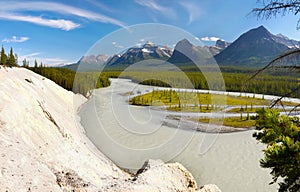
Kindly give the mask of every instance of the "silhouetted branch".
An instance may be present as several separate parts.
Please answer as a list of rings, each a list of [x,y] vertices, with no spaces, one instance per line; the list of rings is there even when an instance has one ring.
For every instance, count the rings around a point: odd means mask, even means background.
[[[254,80],[256,76],[270,68],[273,67],[280,69],[284,69],[299,70],[300,68],[300,66],[298,66],[296,65],[300,63],[294,64],[292,64],[291,61],[294,60],[298,61],[299,60],[298,58],[300,55],[300,49],[294,49],[283,54],[274,59],[264,67],[255,72],[251,77],[246,80],[242,88],[242,92],[246,90],[247,83],[248,84],[253,80]],[[283,98],[291,96],[294,93],[300,90],[300,86],[298,85],[297,87],[293,89],[289,92],[277,99],[271,104],[270,108],[272,108],[280,102],[280,103],[284,110],[285,110],[284,106],[281,101],[282,101]],[[287,63],[289,64],[285,66],[281,66],[285,63]],[[290,113],[296,109],[296,107],[290,111]],[[276,66],[274,65],[279,64],[281,65]]]
[[[258,0],[257,3],[262,3],[262,7],[258,8],[254,8],[251,13],[254,13],[258,18],[269,19],[273,16],[275,17],[279,14],[281,14],[281,16],[284,16],[289,13],[296,15],[300,12],[300,1],[298,0]],[[300,19],[297,24],[297,29],[299,29],[299,27]]]
[[[281,102],[284,97],[288,97],[294,93],[300,90],[300,86],[298,86],[298,87],[287,93],[279,98],[273,102],[273,104],[269,107],[272,108],[277,104],[279,103],[277,102]],[[284,107],[282,103],[281,105]]]
[[[296,57],[298,57],[300,54],[300,49],[294,49],[294,50],[284,53],[271,61],[271,62],[264,67],[255,72],[255,74],[250,77],[246,82],[246,83],[253,79],[259,74],[269,68],[274,66],[277,63],[282,63],[283,60],[285,60],[289,61]],[[286,66],[277,66],[277,68],[282,68],[299,69],[300,67],[300,66],[293,65],[290,65]]]

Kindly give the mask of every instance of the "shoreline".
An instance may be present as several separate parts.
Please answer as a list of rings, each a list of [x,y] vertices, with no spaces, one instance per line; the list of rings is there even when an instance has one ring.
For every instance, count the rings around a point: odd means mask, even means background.
[[[78,129],[77,130],[78,135],[79,135],[82,142],[97,158],[103,158],[103,157],[110,161],[111,164],[114,164],[114,166],[117,166],[123,173],[129,177],[131,177],[135,175],[135,173],[132,173],[126,170],[126,169],[119,166],[110,159],[105,155],[102,152],[90,139],[87,135],[85,129],[81,123],[81,118],[79,114],[80,110],[83,106],[85,104],[88,102],[89,102],[90,98],[87,98],[80,94],[74,94],[74,97],[77,97],[77,95],[81,95],[79,96],[86,98],[82,102],[77,104],[78,105],[74,108],[74,112],[76,116],[76,124]],[[92,98],[92,95],[91,96]]]
[[[215,183],[223,190],[235,189],[234,191],[240,191],[243,187],[243,183],[254,189],[258,187],[266,190],[273,187],[263,185],[263,182],[257,183],[253,179],[259,177],[264,183],[268,183],[270,177],[268,172],[263,170],[259,166],[259,159],[261,155],[262,146],[257,144],[253,139],[251,130],[225,133],[226,131],[218,136],[214,133],[206,134],[202,132],[191,129],[183,130],[183,127],[176,129],[165,126],[161,127],[161,120],[166,115],[162,112],[155,110],[150,110],[145,107],[128,105],[128,94],[124,94],[132,91],[135,93],[138,91],[145,92],[150,90],[154,87],[142,86],[130,82],[130,80],[121,80],[113,79],[114,83],[110,87],[93,91],[94,99],[84,107],[85,112],[79,115],[83,118],[83,123],[87,123],[87,120],[93,119],[88,111],[95,111],[102,125],[95,122],[84,124],[89,138],[98,146],[100,151],[108,154],[110,159],[114,159],[122,167],[137,167],[138,170],[142,165],[144,157],[148,158],[158,157],[166,162],[180,162],[191,171],[200,186],[209,183]],[[136,152],[132,155],[129,151],[121,155],[121,159],[116,156],[111,153],[110,143],[103,141],[108,137],[103,134],[109,134],[109,136],[116,139],[115,141],[129,148],[136,149],[145,149],[159,147],[167,141],[175,141],[174,145],[162,148],[155,151],[151,151],[145,156]],[[182,142],[182,139],[192,138],[185,144],[184,148],[176,147],[179,141]],[[182,149],[181,152],[171,159],[167,156],[172,153],[172,150]],[[234,177],[240,175],[237,179],[238,185],[232,182],[228,182],[228,177]],[[139,120],[136,126],[130,127],[134,124],[123,124],[131,120],[134,117],[133,121]],[[200,151],[206,147],[211,146],[204,156]],[[119,126],[126,125],[131,128],[129,131]],[[138,136],[137,135],[143,131],[149,135]],[[179,140],[174,139],[173,134],[179,135]],[[177,122],[173,120],[172,123],[177,126]],[[102,126],[107,129],[102,129],[98,126]],[[152,127],[152,132],[147,132]],[[243,159],[243,163],[237,159]],[[132,135],[130,132],[137,133]],[[247,164],[246,168],[242,168]],[[118,122],[115,122],[117,117]],[[99,131],[94,131],[99,128]],[[148,118],[142,119],[146,116]],[[135,132],[140,130],[141,132]]]
[[[131,106],[148,108],[151,110],[158,111],[162,113],[168,113],[167,118],[163,119],[163,124],[172,128],[177,128],[175,120],[177,116],[183,117],[183,123],[189,128],[180,128],[186,130],[192,130],[205,133],[217,134],[230,133],[245,131],[250,131],[255,129],[255,127],[244,128],[242,127],[233,127],[208,123],[203,123],[190,120],[190,118],[197,117],[206,117],[209,113],[185,112],[179,112],[168,110],[162,110],[160,106],[140,106],[132,105],[127,102],[126,103],[129,107]],[[149,91],[154,89],[159,90],[170,90],[170,89],[174,90],[203,93],[207,93],[227,95],[234,96],[239,96],[241,95],[247,97],[265,98],[267,100],[273,100],[279,98],[279,96],[250,93],[234,92],[219,91],[209,90],[187,89],[181,88],[177,88],[159,87],[155,86],[138,84],[127,78],[110,78],[111,84],[115,81],[121,80],[125,82],[133,85],[137,87],[139,94],[149,93]],[[220,116],[222,118],[231,117],[235,117],[240,116],[240,113],[226,113],[226,111],[221,111],[223,112],[213,113],[212,116],[216,117]],[[95,91],[103,89],[109,89],[113,85],[109,85],[111,86],[92,90],[89,95],[86,102],[88,102],[93,97],[95,97]],[[126,92],[127,93],[119,93],[120,96],[125,97],[131,98],[138,95],[138,93],[134,93],[130,95]],[[296,98],[284,98],[283,101],[288,101],[296,103],[300,103],[300,99]],[[77,114],[79,117],[80,108],[86,103],[83,103],[79,106]],[[257,113],[250,113],[251,116]],[[81,125],[81,121],[80,124],[83,128],[85,133],[85,128]],[[192,126],[197,124],[196,128]],[[212,128],[208,128],[209,125]],[[231,106],[227,106],[230,108]]]
[[[212,123],[203,123],[191,120],[185,118],[179,122],[185,124],[186,127],[184,128],[179,127],[181,128],[179,129],[195,131],[203,133],[216,134],[228,134],[238,132],[250,131],[255,129],[255,127],[246,128],[238,127],[233,127],[221,125],[217,125]],[[174,119],[176,122],[176,116],[168,116],[168,121],[164,121],[163,124],[169,127],[178,128],[178,123],[174,122]],[[196,126],[192,126],[193,123]],[[177,123],[177,127],[176,125]]]

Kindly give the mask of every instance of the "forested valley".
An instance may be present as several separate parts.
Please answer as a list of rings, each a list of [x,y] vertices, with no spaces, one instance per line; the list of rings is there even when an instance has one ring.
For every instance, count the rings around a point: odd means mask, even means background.
[[[208,85],[204,75],[200,72],[192,72],[190,71],[184,72],[184,76],[178,72],[168,71],[159,72],[139,71],[131,71],[127,72],[106,70],[102,72],[76,72],[65,68],[47,67],[41,64],[40,66],[28,67],[28,68],[33,71],[52,80],[61,86],[76,93],[86,94],[89,90],[97,88],[106,87],[110,85],[109,78],[116,78],[116,77],[132,79],[134,82],[146,85],[149,85],[165,87],[191,88],[200,89],[211,89]],[[225,87],[219,87],[219,90],[223,90],[237,92],[248,92],[262,94],[266,94],[282,96],[292,91],[298,85],[298,79],[294,76],[285,73],[281,75],[269,73],[258,76],[255,80],[246,83],[246,81],[253,73],[247,73],[244,68],[244,71],[234,72],[222,72],[223,80],[224,78]],[[213,72],[206,72],[212,77],[220,78],[220,76]],[[299,92],[295,92],[290,96],[295,97],[299,97]],[[219,79],[215,80],[219,82]]]

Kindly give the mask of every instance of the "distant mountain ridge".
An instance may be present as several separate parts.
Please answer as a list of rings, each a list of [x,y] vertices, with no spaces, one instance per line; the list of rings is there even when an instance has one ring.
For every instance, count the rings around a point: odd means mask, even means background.
[[[230,43],[223,40],[217,40],[214,46],[205,46],[201,47],[192,44],[186,39],[179,40],[173,51],[171,48],[164,46],[159,46],[149,41],[141,47],[132,47],[130,48],[122,54],[117,54],[110,57],[106,55],[92,55],[83,57],[75,64],[68,65],[63,67],[76,70],[80,63],[81,65],[81,69],[85,71],[99,69],[100,65],[110,67],[126,66],[141,61],[149,59],[154,59],[163,60],[180,65],[189,65],[193,62],[189,59],[198,54],[204,59],[200,62],[206,62],[204,58],[207,58],[208,62],[212,61],[211,55],[213,55],[218,64],[225,66],[259,67],[263,66],[279,55],[290,49],[300,48],[300,41],[291,39],[281,34],[275,35],[268,31],[263,25],[246,32],[237,38],[234,42]],[[184,54],[179,50],[183,50],[191,56],[189,57]],[[211,54],[209,57],[207,53],[208,49]]]
[[[96,70],[102,68],[99,66],[103,66],[107,61],[110,57],[108,55],[104,55],[100,54],[98,55],[94,55],[82,56],[78,62],[76,63],[63,66],[61,67],[69,69],[76,71],[77,71],[79,66],[80,64],[80,69],[81,71],[85,71]]]
[[[80,57],[82,58],[79,61],[79,63],[94,64],[102,64],[106,62],[109,58],[109,56],[108,55],[104,55],[101,54],[97,55],[92,55]]]
[[[216,61],[221,65],[242,66],[262,66],[269,62],[277,56],[288,50],[292,48],[296,48],[300,45],[300,41],[291,40],[284,36],[280,35],[274,35],[267,30],[264,26],[260,26],[260,27],[250,30],[242,35],[225,49],[215,56]]]
[[[300,48],[300,41],[297,41],[289,38],[281,34],[278,34],[273,37],[278,43],[281,43],[289,47],[290,48]]]

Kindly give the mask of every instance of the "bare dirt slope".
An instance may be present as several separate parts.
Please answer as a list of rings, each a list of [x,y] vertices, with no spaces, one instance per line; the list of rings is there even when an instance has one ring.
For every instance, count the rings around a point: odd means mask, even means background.
[[[179,163],[165,164],[163,162],[150,160],[137,175],[130,175],[122,170],[97,150],[84,134],[84,130],[79,123],[79,118],[76,111],[80,105],[86,101],[84,97],[65,90],[51,81],[26,69],[20,68],[5,68],[1,67],[0,72],[0,187],[1,191],[96,191],[212,191],[220,191],[214,184],[198,188],[193,176]],[[80,103],[73,103],[75,96],[76,100]]]

